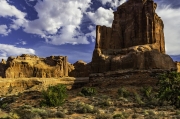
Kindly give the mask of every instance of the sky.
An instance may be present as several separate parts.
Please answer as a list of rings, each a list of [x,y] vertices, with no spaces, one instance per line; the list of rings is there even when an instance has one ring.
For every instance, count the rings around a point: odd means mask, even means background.
[[[83,60],[86,62],[90,62],[92,58],[92,53],[94,49],[95,42],[95,31],[96,25],[103,25],[111,27],[113,19],[113,11],[116,11],[116,8],[127,0],[0,0],[0,59],[6,59],[10,56],[15,56],[23,54],[32,54],[36,55],[40,57],[45,57],[55,55],[68,56],[68,61],[72,64],[78,60]],[[166,53],[171,56],[175,60],[180,60],[180,0],[154,0],[158,5],[156,12],[161,17],[164,22],[164,26],[166,49]]]

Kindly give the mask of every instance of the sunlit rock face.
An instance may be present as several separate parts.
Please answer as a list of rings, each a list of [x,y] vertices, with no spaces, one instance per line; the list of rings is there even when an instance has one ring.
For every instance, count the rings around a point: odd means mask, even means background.
[[[15,57],[10,57],[8,58],[6,63],[2,62],[1,63],[1,72],[0,70],[1,77],[10,78],[26,78],[35,77],[44,78],[59,77],[68,76],[68,68],[67,57],[65,56],[52,56],[44,58],[41,58],[34,55],[30,55],[24,54],[23,55]]]
[[[112,24],[112,28],[104,26],[96,26],[96,42],[92,60],[92,73],[120,70],[130,69],[135,70],[133,69],[141,70],[160,69],[171,70],[171,69],[175,70],[176,66],[172,59],[167,55],[165,53],[165,45],[164,34],[163,30],[164,26],[163,22],[159,16],[155,12],[157,5],[153,0],[129,0],[117,8],[117,11],[114,12],[114,19]]]
[[[180,72],[180,62],[175,62],[177,67],[177,71]]]

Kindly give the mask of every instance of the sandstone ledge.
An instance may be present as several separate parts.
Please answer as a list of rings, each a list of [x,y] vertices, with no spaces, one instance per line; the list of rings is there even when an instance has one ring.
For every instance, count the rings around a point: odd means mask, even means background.
[[[169,72],[170,70],[155,69],[153,70],[126,70],[112,71],[101,73],[96,73],[90,74],[89,79],[89,85],[92,86],[97,86],[101,87],[108,86],[120,86],[133,85],[131,86],[140,85],[138,86],[145,85],[156,85],[156,84],[158,80],[158,76],[159,74]]]

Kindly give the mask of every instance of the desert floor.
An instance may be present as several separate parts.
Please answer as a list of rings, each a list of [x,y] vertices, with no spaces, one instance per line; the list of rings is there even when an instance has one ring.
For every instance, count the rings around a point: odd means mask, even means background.
[[[130,119],[134,118],[139,119],[180,119],[180,110],[173,106],[166,104],[160,105],[158,101],[155,97],[157,92],[156,79],[148,79],[140,80],[136,79],[132,80],[126,80],[116,79],[116,80],[104,82],[99,84],[93,85],[96,91],[95,95],[89,96],[84,96],[81,92],[82,87],[92,87],[88,84],[77,88],[68,90],[68,97],[63,105],[61,106],[54,107],[40,106],[40,103],[43,97],[41,91],[28,91],[14,95],[3,97],[0,98],[0,118],[3,119],[53,119],[59,118],[70,119]]]

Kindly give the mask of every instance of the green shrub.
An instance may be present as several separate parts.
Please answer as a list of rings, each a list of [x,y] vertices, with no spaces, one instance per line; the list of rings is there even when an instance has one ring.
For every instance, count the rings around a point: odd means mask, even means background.
[[[98,109],[93,106],[88,104],[82,103],[78,103],[76,109],[77,107],[77,111],[80,113],[98,113],[99,110],[96,110]]]
[[[110,106],[114,105],[113,101],[110,99],[104,99],[99,102],[97,103],[103,107],[106,106]]]
[[[44,118],[48,117],[47,111],[45,109],[35,108],[29,105],[24,105],[22,106],[18,107],[20,108],[15,109],[13,113],[12,112],[10,116],[12,119],[16,119],[18,118],[14,118],[18,116],[20,119],[31,119]]]
[[[126,119],[131,115],[128,113],[123,112],[120,114],[115,114],[113,117],[113,119],[117,119],[115,118],[122,119]]]
[[[94,87],[83,87],[81,91],[81,93],[85,96],[90,96],[95,95],[97,91],[96,90]]]
[[[9,104],[5,103],[0,106],[2,109],[6,109],[8,105]]]
[[[134,97],[137,104],[141,105],[145,103],[143,102],[141,97],[138,93],[134,93]]]
[[[40,116],[36,113],[35,113],[30,110],[26,109],[24,110],[20,108],[21,109],[18,109],[15,111],[20,118],[21,119],[31,119],[40,118]]]
[[[158,82],[157,84],[159,89],[158,94],[159,101],[162,103],[167,102],[172,105],[177,106],[175,107],[180,107],[180,73],[174,72],[168,72],[170,73],[165,73],[160,75],[159,78]]]
[[[102,113],[103,114],[98,114],[96,117],[96,119],[111,119],[111,115],[110,114]]]
[[[60,85],[53,86],[49,86],[45,92],[45,90],[43,91],[42,92],[44,100],[43,100],[41,104],[43,105],[52,106],[58,106],[62,105],[67,97],[67,90],[65,85],[59,84]]]
[[[120,97],[125,97],[125,98],[129,96],[129,92],[123,87],[122,87],[118,89],[118,92],[117,92]]]
[[[148,87],[143,87],[142,90],[141,90],[144,96],[149,99],[151,98],[152,91],[152,87],[150,86],[146,86]]]

